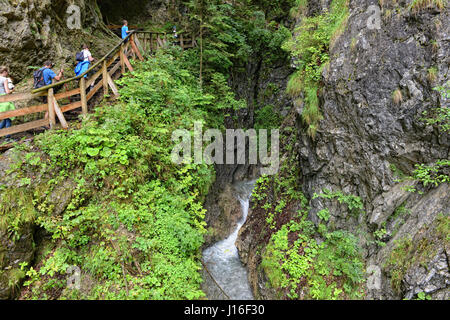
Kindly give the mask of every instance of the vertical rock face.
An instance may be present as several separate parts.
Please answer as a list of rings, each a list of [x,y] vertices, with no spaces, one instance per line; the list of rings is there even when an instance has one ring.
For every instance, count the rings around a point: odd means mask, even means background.
[[[31,76],[32,71],[27,68],[32,66],[39,67],[46,60],[52,59],[59,64],[71,69],[74,62],[75,51],[80,49],[82,43],[89,44],[94,55],[100,56],[107,52],[107,48],[114,43],[115,36],[106,30],[95,0],[83,0],[70,1],[62,0],[52,1],[48,0],[36,1],[15,0],[13,1],[2,1],[0,8],[0,27],[2,34],[2,40],[0,44],[0,64],[8,66],[14,79],[20,81]],[[80,11],[74,11],[70,6],[76,6]],[[67,73],[68,77],[72,75],[71,71]]]
[[[385,4],[380,13],[380,28],[373,28],[368,22],[375,12],[368,9],[370,5],[378,5],[378,1],[349,1],[349,16],[345,30],[332,45],[330,51],[330,64],[322,72],[321,111],[324,118],[320,123],[320,128],[314,140],[307,135],[301,119],[302,106],[295,106],[299,140],[295,152],[302,172],[299,178],[308,199],[325,189],[358,195],[364,203],[365,214],[356,219],[347,219],[346,209],[334,205],[331,201],[319,198],[310,201],[310,220],[317,222],[317,211],[329,207],[331,215],[330,220],[336,229],[344,229],[358,234],[365,255],[366,267],[372,266],[381,270],[381,288],[368,288],[366,298],[387,299],[410,298],[422,291],[436,298],[448,297],[450,276],[448,238],[436,238],[433,231],[448,222],[450,193],[448,183],[435,188],[425,188],[422,195],[405,191],[405,186],[412,182],[396,182],[399,172],[409,176],[418,164],[431,164],[440,159],[449,159],[449,135],[424,124],[421,113],[437,107],[449,106],[449,101],[432,89],[449,81],[450,43],[450,24],[449,9],[435,7],[410,9],[411,0]],[[398,242],[405,238],[431,243],[427,252],[415,247],[408,251],[413,263],[396,267],[404,269],[395,287],[395,272],[388,266]],[[257,295],[266,298],[275,297],[265,289],[265,278],[251,252],[243,252],[254,265],[249,272]],[[257,236],[250,231],[254,223],[250,214],[248,223],[241,234],[240,242],[245,251],[251,250],[244,244],[258,241]],[[383,237],[384,247],[374,244],[373,232],[383,227],[387,230]],[[394,101],[393,94],[396,90],[401,92],[401,99]],[[319,10],[320,6],[310,5],[310,12]],[[447,218],[438,221],[441,213]],[[430,77],[430,69],[436,70]],[[320,2],[325,6],[330,3]]]
[[[174,19],[173,14],[179,11],[174,1],[164,0],[134,0],[123,2],[125,1],[109,0],[103,0],[98,3],[103,15],[109,23],[121,24],[123,19],[128,20],[129,24],[133,25],[139,22],[148,22],[152,24],[159,23],[164,24]]]

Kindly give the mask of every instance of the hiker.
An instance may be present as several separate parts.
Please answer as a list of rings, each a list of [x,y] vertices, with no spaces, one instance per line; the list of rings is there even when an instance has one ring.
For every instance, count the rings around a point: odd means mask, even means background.
[[[173,36],[176,40],[178,38],[177,29],[177,28],[175,25],[173,28]]]
[[[121,29],[122,40],[123,39],[124,39],[132,32],[128,30],[128,24],[127,20],[123,20],[123,25]]]
[[[34,88],[37,89],[52,84],[53,80],[60,81],[63,77],[63,68],[60,69],[58,75],[51,69],[54,65],[51,61],[47,60],[44,64],[44,67],[34,72]],[[49,102],[47,96],[43,96],[41,101],[45,104]],[[54,89],[54,93],[56,93],[61,89],[56,87]],[[47,110],[45,114],[44,118],[47,119],[49,115]],[[48,126],[43,126],[43,128],[48,129]]]
[[[2,96],[7,94],[11,94],[14,87],[10,81],[8,77],[9,71],[7,67],[1,65],[0,70],[0,96]],[[2,102],[4,103],[0,103],[0,113],[3,112],[15,110],[15,105],[11,102]],[[2,129],[11,127],[12,121],[11,117],[6,119],[0,120],[0,129]],[[5,137],[8,139],[12,136],[9,135]]]
[[[53,78],[57,81],[61,80],[63,76],[63,69],[60,69],[60,70],[57,76],[51,69],[53,67],[53,63],[51,61],[47,61],[44,63],[44,67],[34,72],[34,88],[36,89],[52,84]]]
[[[90,52],[88,47],[85,43],[82,47],[82,51],[81,51],[76,54],[77,66],[76,66],[74,71],[76,75],[77,76],[78,76],[86,72],[89,68],[91,63],[95,60],[92,56],[91,52]],[[87,78],[87,74],[83,77]]]
[[[176,26],[173,26],[173,35],[175,42],[174,40],[173,45],[177,45],[181,43],[180,42],[178,39],[177,28]]]

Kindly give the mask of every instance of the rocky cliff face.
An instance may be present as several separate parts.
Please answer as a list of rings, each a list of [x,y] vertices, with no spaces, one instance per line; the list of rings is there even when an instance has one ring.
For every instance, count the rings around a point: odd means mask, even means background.
[[[349,16],[345,30],[330,49],[330,64],[322,73],[322,90],[320,96],[320,106],[324,118],[320,123],[320,128],[314,140],[307,135],[301,117],[303,105],[294,104],[291,117],[284,126],[294,125],[298,131],[294,150],[284,153],[295,158],[301,171],[298,181],[310,203],[309,219],[318,224],[317,212],[329,207],[331,215],[328,226],[358,234],[367,268],[380,270],[381,286],[369,286],[365,297],[378,299],[411,298],[421,291],[435,298],[448,298],[450,281],[448,235],[438,238],[435,232],[441,212],[444,216],[442,224],[448,223],[450,193],[448,183],[435,188],[422,188],[421,194],[408,192],[404,187],[412,182],[398,182],[399,175],[409,175],[419,163],[429,164],[449,157],[449,145],[448,134],[426,125],[420,120],[423,112],[439,106],[449,106],[448,101],[433,90],[434,86],[445,84],[449,79],[450,23],[448,8],[426,7],[410,9],[411,1],[386,2],[380,13],[380,29],[368,28],[368,21],[374,12],[367,9],[371,5],[378,5],[378,1],[349,1]],[[260,256],[256,254],[257,242],[264,248],[267,239],[262,239],[257,231],[264,218],[256,208],[241,232],[239,243],[241,254],[250,267],[250,276],[256,295],[262,298],[273,298],[275,294],[266,288],[267,279],[260,266]],[[335,201],[318,198],[312,200],[314,193],[326,189],[359,196],[363,201],[365,214],[356,218],[348,218],[347,209]],[[389,258],[394,254],[399,242],[407,238],[412,238],[411,247],[404,249],[414,261],[393,267]],[[373,232],[384,229],[382,239],[383,245],[374,244]],[[327,6],[325,2],[314,1],[311,11],[324,10]],[[293,210],[282,214],[278,219],[290,220]],[[428,244],[423,249],[413,245],[418,240]],[[401,92],[401,99],[394,101],[393,94],[397,90]],[[395,268],[402,268],[401,275],[395,272]],[[399,212],[406,212],[401,219]]]
[[[32,71],[28,67],[39,67],[47,60],[52,60],[59,66],[67,68],[66,76],[73,76],[72,68],[75,52],[86,42],[91,48],[92,53],[96,56],[102,56],[114,43],[116,37],[105,28],[96,0],[80,1],[67,1],[63,0],[53,1],[35,1],[15,0],[13,1],[2,1],[0,8],[0,28],[2,32],[2,40],[0,44],[0,63],[9,67],[11,75],[16,82],[31,77]],[[70,10],[71,5],[77,6],[79,11]]]

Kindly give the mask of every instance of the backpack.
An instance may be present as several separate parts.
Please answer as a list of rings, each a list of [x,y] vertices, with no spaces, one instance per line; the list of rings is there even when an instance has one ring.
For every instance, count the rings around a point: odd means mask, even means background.
[[[43,74],[44,68],[41,68],[33,73],[34,81],[34,88],[37,89],[42,87],[45,86],[45,83]]]
[[[84,56],[84,52],[82,51],[78,52],[76,54],[76,61],[80,62],[84,61],[85,57]]]

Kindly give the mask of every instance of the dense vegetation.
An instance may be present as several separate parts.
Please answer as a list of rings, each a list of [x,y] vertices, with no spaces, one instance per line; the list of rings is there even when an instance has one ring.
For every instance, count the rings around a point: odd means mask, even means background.
[[[205,127],[223,129],[226,118],[245,105],[245,101],[237,100],[229,85],[232,72],[245,72],[248,64],[257,60],[268,64],[293,57],[296,67],[288,85],[288,92],[302,108],[302,118],[308,135],[315,138],[322,115],[319,108],[322,72],[328,65],[333,43],[345,26],[348,15],[348,0],[333,0],[328,11],[308,15],[308,0],[236,0],[232,4],[217,0],[188,0],[175,2],[186,5],[189,13],[182,22],[200,35],[199,47],[183,52],[175,48],[164,50],[138,64],[134,73],[119,80],[121,100],[113,103],[104,102],[79,125],[74,124],[70,131],[48,132],[37,137],[33,143],[17,145],[14,152],[15,162],[10,172],[20,184],[11,187],[0,183],[0,230],[7,232],[11,239],[18,240],[28,227],[36,226],[37,257],[29,264],[23,262],[19,268],[0,271],[0,277],[8,278],[11,287],[18,287],[25,280],[21,298],[30,299],[201,299],[206,295],[200,290],[201,249],[206,231],[203,203],[216,176],[212,166],[187,164],[176,165],[171,161],[172,132],[177,129],[193,130],[194,122],[202,122]],[[302,190],[301,170],[295,149],[300,138],[293,114],[284,118],[281,131],[283,161],[279,174],[259,178],[253,197],[254,211],[262,216],[260,254],[262,268],[270,286],[282,299],[351,299],[364,297],[364,264],[358,236],[334,226],[332,208],[339,207],[348,219],[357,220],[365,211],[360,197],[337,190],[317,190],[311,200],[321,200],[325,205],[324,209],[313,213]],[[392,285],[397,291],[408,269],[436,252],[437,242],[448,241],[448,218],[441,215],[433,226],[437,236],[432,244],[424,240],[402,239],[390,254],[386,267],[391,277]],[[424,189],[449,182],[449,160],[440,160],[432,164],[417,164],[410,177],[402,173],[392,164],[391,169],[400,178],[418,181]],[[271,105],[262,105],[255,112],[255,129],[279,128],[282,120]],[[448,132],[449,118],[448,108],[442,107],[423,115],[423,121],[443,133]],[[66,289],[67,273],[71,266],[81,266],[81,290]],[[382,239],[387,233],[386,222],[368,236],[379,246],[387,245]],[[409,213],[403,202],[393,213],[391,221],[405,216]],[[287,11],[295,18],[303,17],[291,34]],[[402,97],[400,90],[393,92],[393,100],[401,103]],[[411,9],[418,10],[426,1],[414,1]],[[440,88],[441,93],[448,95],[448,90]],[[415,186],[406,186],[411,191],[416,191]],[[430,77],[437,71],[430,69]],[[317,217],[315,224],[311,216]]]
[[[215,177],[213,168],[205,165],[176,165],[171,162],[170,154],[172,149],[171,134],[174,129],[192,129],[194,121],[200,121],[211,127],[224,123],[220,110],[224,100],[239,106],[238,101],[232,101],[226,87],[214,95],[201,90],[197,80],[186,67],[187,63],[181,52],[175,51],[163,52],[139,65],[135,73],[120,80],[121,102],[99,107],[79,128],[65,132],[48,132],[38,137],[34,147],[17,147],[19,163],[12,169],[22,175],[23,187],[19,190],[2,188],[1,200],[0,225],[12,233],[19,232],[23,224],[33,222],[45,230],[45,239],[52,238],[45,244],[36,267],[23,265],[19,276],[26,275],[26,298],[82,298],[105,299],[127,298],[148,299],[196,299],[204,295],[198,287],[201,282],[199,252],[205,231],[203,199]],[[78,291],[62,290],[66,283],[65,273],[71,265],[82,266],[83,283],[90,283],[91,287]],[[69,196],[70,200],[60,215],[56,215],[51,200],[55,193],[60,197]],[[26,173],[41,172],[42,176],[38,180]],[[15,202],[18,193],[22,198]],[[27,152],[23,158],[21,149]]]
[[[312,16],[306,16],[307,1],[303,0],[298,0],[297,7],[292,10],[293,14],[303,16],[300,25],[294,29],[295,37],[284,43],[284,48],[289,51],[296,61],[297,66],[297,70],[290,79],[288,86],[288,91],[293,97],[297,99],[299,105],[304,105],[302,115],[303,119],[307,126],[307,132],[311,137],[315,137],[322,116],[319,107],[320,82],[323,69],[327,67],[330,59],[329,55],[329,51],[334,41],[344,29],[348,15],[347,0],[333,0],[330,6],[330,11]]]
[[[57,298],[98,299],[198,299],[205,295],[200,289],[200,250],[205,232],[203,201],[215,176],[213,167],[205,165],[174,165],[171,160],[172,143],[170,134],[177,129],[192,129],[194,122],[199,121],[209,128],[223,128],[224,118],[230,111],[245,107],[245,103],[235,99],[227,84],[231,70],[243,67],[253,56],[262,53],[265,59],[277,59],[281,45],[288,35],[288,30],[274,22],[267,23],[266,15],[280,20],[281,7],[270,4],[242,1],[235,7],[220,1],[204,2],[192,1],[189,5],[191,10],[190,23],[199,20],[205,41],[200,48],[182,52],[174,48],[160,52],[137,66],[136,71],[120,80],[120,102],[110,104],[105,102],[88,117],[69,131],[48,132],[37,137],[32,145],[17,145],[14,152],[16,161],[10,173],[19,179],[21,186],[12,187],[0,186],[0,200],[3,205],[0,209],[0,227],[17,240],[30,224],[40,228],[36,239],[39,250],[31,264],[22,263],[20,268],[6,271],[0,276],[9,278],[10,287],[17,287],[25,280],[22,298],[41,299]],[[81,290],[66,290],[67,273],[71,266],[81,266]],[[265,13],[257,9],[268,5]]]

